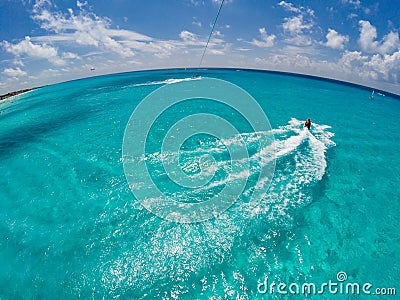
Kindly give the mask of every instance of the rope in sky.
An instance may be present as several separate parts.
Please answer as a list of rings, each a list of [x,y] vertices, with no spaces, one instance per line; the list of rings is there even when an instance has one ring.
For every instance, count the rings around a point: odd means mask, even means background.
[[[215,19],[209,36],[201,58],[200,62],[199,67],[202,65],[203,59],[207,49],[209,43],[214,30],[214,28],[216,24],[218,18],[224,2],[224,0],[222,0],[220,5]]]

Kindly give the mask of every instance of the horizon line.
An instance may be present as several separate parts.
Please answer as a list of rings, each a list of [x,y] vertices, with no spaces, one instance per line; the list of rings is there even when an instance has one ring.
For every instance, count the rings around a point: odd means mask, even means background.
[[[334,78],[308,74],[304,73],[298,73],[286,71],[263,69],[246,68],[238,67],[209,67],[206,66],[202,67],[186,67],[164,68],[144,69],[129,71],[109,73],[96,75],[68,80],[45,85],[27,88],[28,90],[39,89],[45,87],[50,86],[76,81],[92,78],[122,74],[135,73],[157,71],[178,70],[176,71],[184,70],[188,70],[192,71],[197,70],[237,70],[254,72],[267,73],[286,75],[287,76],[300,77],[340,84],[355,87],[364,90],[374,91],[380,93],[382,93],[386,96],[391,96],[389,97],[400,99],[400,94],[398,94],[381,89],[361,84]],[[4,96],[8,94],[18,92],[27,89],[23,89],[15,91],[11,91],[7,93],[0,96]]]

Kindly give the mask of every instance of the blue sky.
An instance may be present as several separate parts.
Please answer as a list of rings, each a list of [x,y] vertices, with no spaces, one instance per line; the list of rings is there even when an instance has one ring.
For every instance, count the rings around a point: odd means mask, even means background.
[[[154,0],[150,1],[122,0],[71,1],[67,0],[0,0],[0,94],[23,88],[44,85],[72,79],[103,74],[157,68],[197,67],[221,0]],[[226,0],[224,4],[202,66],[207,67],[236,67],[274,70],[308,74],[338,79],[371,86],[400,94],[400,43],[399,39],[400,19],[400,2],[396,0],[376,1],[358,0],[304,1]]]

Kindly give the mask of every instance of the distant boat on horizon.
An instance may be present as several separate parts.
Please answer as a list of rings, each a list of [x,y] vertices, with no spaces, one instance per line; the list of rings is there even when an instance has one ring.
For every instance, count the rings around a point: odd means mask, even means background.
[[[374,99],[375,95],[375,90],[373,90],[369,98],[372,100]],[[376,95],[380,96],[385,97],[386,95],[380,92],[376,92]]]

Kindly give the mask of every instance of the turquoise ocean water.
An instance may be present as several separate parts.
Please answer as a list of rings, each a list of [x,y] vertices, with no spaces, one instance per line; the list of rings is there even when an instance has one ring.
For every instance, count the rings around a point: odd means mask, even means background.
[[[269,291],[265,294],[260,293],[260,285],[268,276],[268,283],[314,283],[318,286],[330,280],[338,283],[337,272],[345,272],[349,283],[372,283],[371,293],[377,288],[396,288],[400,294],[400,195],[399,191],[400,181],[400,103],[399,99],[375,94],[374,100],[369,99],[371,91],[337,83],[282,74],[239,70],[164,70],[102,76],[44,87],[0,104],[0,299],[112,299],[278,299],[290,297]],[[218,114],[239,128],[253,161],[254,170],[260,164],[265,153],[257,147],[257,139],[272,134],[275,138],[276,169],[270,187],[260,198],[257,207],[249,205],[248,199],[256,184],[251,175],[244,193],[235,204],[216,219],[201,223],[189,224],[170,223],[148,212],[135,199],[124,176],[122,150],[124,131],[131,114],[143,98],[164,84],[180,84],[179,79],[191,78],[195,74],[229,81],[241,87],[253,96],[264,110],[271,124],[272,130],[256,136],[252,134],[246,121],[230,109],[206,100],[174,107],[155,123],[145,157],[153,179],[166,191],[170,188],[161,164],[164,159],[158,149],[168,126],[190,114],[201,112]],[[193,194],[179,191],[180,197],[194,201],[218,193],[229,171],[223,143],[209,136],[198,136],[184,145],[182,166],[189,172],[196,172],[196,162],[189,153],[210,153],[221,169],[212,180],[218,183]],[[339,292],[333,295],[326,292],[321,295],[298,295],[297,299],[359,299],[370,298],[395,299],[396,296],[347,295]],[[301,127],[307,117],[315,124],[309,132]],[[229,143],[235,143],[239,136],[228,138]]]

